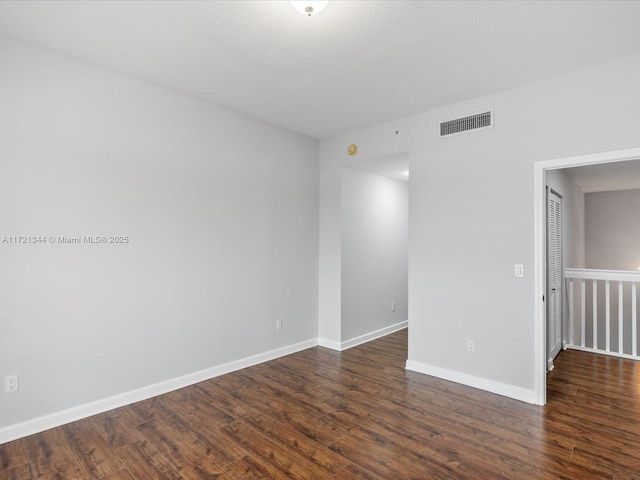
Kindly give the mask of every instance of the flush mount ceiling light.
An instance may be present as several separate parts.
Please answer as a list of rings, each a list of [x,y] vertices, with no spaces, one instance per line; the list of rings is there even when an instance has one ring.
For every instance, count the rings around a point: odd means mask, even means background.
[[[312,0],[291,0],[290,2],[293,7],[298,11],[309,16],[316,14],[322,11],[327,5],[328,1]]]

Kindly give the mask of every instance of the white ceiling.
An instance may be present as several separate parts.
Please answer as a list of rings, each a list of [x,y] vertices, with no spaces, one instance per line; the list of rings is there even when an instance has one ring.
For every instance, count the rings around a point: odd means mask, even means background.
[[[618,162],[569,168],[564,169],[585,193],[620,190],[636,189],[640,189],[640,160]]]
[[[331,0],[324,12],[309,18],[297,12],[285,1],[0,1],[0,32],[169,88],[317,138],[321,138],[531,82],[606,61],[640,53],[640,2],[592,1],[571,2],[555,1],[357,1]]]
[[[357,169],[374,173],[405,182],[409,182],[409,152],[404,152],[397,154],[370,158],[354,156],[344,165]]]

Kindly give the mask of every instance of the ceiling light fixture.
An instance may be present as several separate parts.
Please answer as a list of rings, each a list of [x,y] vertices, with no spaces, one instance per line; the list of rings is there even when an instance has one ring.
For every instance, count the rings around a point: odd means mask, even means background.
[[[293,7],[298,11],[308,16],[321,12],[327,5],[328,1],[312,0],[291,0],[290,2]]]

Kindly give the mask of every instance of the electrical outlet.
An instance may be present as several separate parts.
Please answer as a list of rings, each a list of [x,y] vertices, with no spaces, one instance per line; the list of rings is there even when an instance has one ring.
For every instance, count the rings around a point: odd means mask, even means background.
[[[392,303],[391,306],[391,312],[395,312],[395,303]]]
[[[470,352],[475,352],[476,348],[476,345],[475,340],[471,339],[468,339],[467,342],[467,350]]]
[[[515,277],[523,277],[524,275],[523,264],[515,264]]]
[[[19,379],[17,373],[16,375],[12,375],[5,377],[5,394],[18,392],[19,388]]]
[[[281,330],[282,328],[282,319],[277,319],[276,322],[276,330]]]

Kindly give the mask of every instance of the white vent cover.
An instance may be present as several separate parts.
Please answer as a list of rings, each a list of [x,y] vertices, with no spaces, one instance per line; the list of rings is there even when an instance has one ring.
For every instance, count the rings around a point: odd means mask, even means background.
[[[446,121],[440,122],[440,137],[464,133],[480,129],[484,129],[493,127],[493,112],[490,110],[484,112]]]

